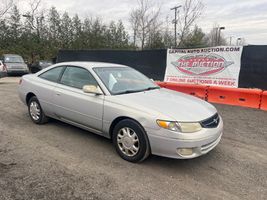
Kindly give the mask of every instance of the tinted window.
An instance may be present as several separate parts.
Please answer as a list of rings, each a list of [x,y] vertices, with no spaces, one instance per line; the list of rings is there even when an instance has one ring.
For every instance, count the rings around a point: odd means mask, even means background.
[[[97,87],[97,83],[93,76],[87,70],[83,68],[77,67],[67,67],[63,74],[63,75],[60,82],[65,85],[81,89],[86,85],[96,85]]]
[[[57,67],[55,68],[54,68],[43,73],[38,77],[40,77],[47,80],[51,81],[56,82],[58,81],[62,71],[64,67]]]

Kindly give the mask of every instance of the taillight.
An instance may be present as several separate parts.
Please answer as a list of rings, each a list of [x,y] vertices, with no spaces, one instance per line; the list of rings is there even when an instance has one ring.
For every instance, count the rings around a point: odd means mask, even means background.
[[[19,80],[19,86],[22,82],[22,79]]]

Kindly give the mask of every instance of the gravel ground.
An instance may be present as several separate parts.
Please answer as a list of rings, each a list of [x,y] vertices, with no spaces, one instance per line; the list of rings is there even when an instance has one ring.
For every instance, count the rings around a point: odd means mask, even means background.
[[[106,139],[69,125],[53,120],[48,124],[39,126],[32,123],[27,113],[27,109],[19,100],[17,93],[17,87],[18,77],[0,79],[0,196],[0,200],[13,199],[65,199],[179,199],[250,199],[267,199],[267,112],[251,109],[222,105],[216,105],[225,122],[225,131],[221,143],[210,153],[202,157],[190,160],[177,160],[154,156],[140,164],[132,164],[121,159],[116,153],[110,141]]]

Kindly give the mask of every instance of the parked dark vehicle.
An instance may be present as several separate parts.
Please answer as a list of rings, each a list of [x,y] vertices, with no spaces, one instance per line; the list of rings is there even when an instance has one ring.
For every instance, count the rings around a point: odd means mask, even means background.
[[[35,62],[34,63],[30,65],[30,71],[33,73],[35,73],[52,65],[53,64],[52,61],[42,60]]]
[[[0,62],[0,78],[6,77],[7,75],[7,71],[6,67],[2,62],[1,60]]]
[[[8,76],[9,75],[16,75],[20,74],[20,75],[29,73],[29,70],[22,57],[18,55],[14,54],[3,54],[1,58],[0,56],[0,59],[6,67]]]

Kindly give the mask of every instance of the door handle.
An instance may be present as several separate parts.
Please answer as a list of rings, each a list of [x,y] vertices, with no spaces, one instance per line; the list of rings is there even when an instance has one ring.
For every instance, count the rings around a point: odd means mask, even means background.
[[[60,93],[56,93],[57,97],[58,96],[62,95]]]

